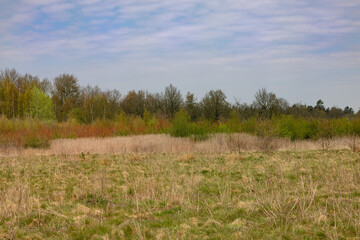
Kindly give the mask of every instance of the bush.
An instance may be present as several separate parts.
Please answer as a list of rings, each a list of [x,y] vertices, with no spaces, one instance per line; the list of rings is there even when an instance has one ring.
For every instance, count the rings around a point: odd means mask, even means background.
[[[187,137],[191,135],[192,130],[196,130],[191,126],[190,117],[187,112],[183,109],[182,109],[176,113],[174,118],[171,132],[171,136],[180,137]]]
[[[352,151],[356,152],[360,150],[359,144],[360,130],[360,118],[358,118],[353,120],[349,123],[348,134],[348,145]]]
[[[354,152],[360,151],[359,150],[359,137],[356,135],[349,135],[348,138],[348,143],[347,143],[349,148]]]
[[[359,137],[360,137],[360,118],[356,118],[358,119],[355,119],[350,122],[348,130],[351,135],[355,135]]]
[[[194,123],[196,122],[192,123],[191,122],[190,132],[190,136],[193,141],[203,141],[209,138],[209,134],[211,131],[209,127],[200,123]]]
[[[344,136],[349,132],[350,126],[350,122],[348,118],[342,118],[340,119],[327,120],[330,121],[334,132],[335,136]]]
[[[11,145],[12,143],[10,139],[6,137],[0,137],[0,147],[1,151],[5,153],[6,154],[8,149]]]
[[[246,133],[252,134],[256,134],[256,125],[257,121],[255,117],[250,117],[250,118],[244,121],[242,125],[242,131],[244,131]]]
[[[42,138],[35,136],[24,139],[26,140],[25,141],[24,146],[26,148],[45,148],[45,149],[50,147],[50,143],[48,139]]]
[[[241,120],[239,114],[238,115],[237,111],[233,110],[230,114],[230,118],[227,122],[226,124],[229,131],[230,132],[240,132],[241,130],[242,125],[241,124]]]
[[[313,120],[306,123],[306,128],[305,139],[316,139],[318,137],[319,131],[318,121],[317,120]]]
[[[226,143],[230,151],[235,151],[239,154],[241,154],[241,152],[246,150],[248,147],[248,141],[240,134],[227,134]]]
[[[319,144],[322,149],[323,150],[327,150],[332,146],[334,142],[334,138],[336,135],[338,129],[336,128],[336,124],[334,124],[334,121],[323,119],[319,119],[317,123],[318,131],[317,130],[316,140],[317,138]]]
[[[2,115],[0,118],[0,132],[5,133],[5,132],[9,132],[15,130],[13,129],[14,125],[13,122],[12,122],[8,119],[7,119],[5,115]]]
[[[50,97],[45,93],[39,89],[35,86],[31,89],[31,97],[29,105],[30,105],[30,113],[33,118],[37,118],[43,120],[51,120],[55,119],[54,105]]]
[[[211,127],[205,123],[204,122],[200,123],[202,122],[195,123],[197,122],[193,122],[192,124],[191,122],[189,134],[190,134],[192,140],[197,141],[203,141],[209,138],[208,132],[209,134],[211,131]]]
[[[258,120],[260,121],[256,122],[256,127],[255,132],[258,137],[258,146],[260,150],[266,152],[270,152],[276,149],[277,147],[277,143],[276,139],[278,135],[278,130],[271,120]]]
[[[286,115],[284,115],[274,120],[277,122],[273,125],[276,125],[278,129],[278,133],[279,137],[284,137],[289,138],[293,141],[297,139],[302,139],[306,138],[307,132],[307,122],[304,120],[300,118],[295,118],[292,116]]]
[[[199,141],[206,140],[208,137],[208,133],[211,132],[211,126],[207,123],[209,122],[199,122],[195,123],[190,121],[190,117],[187,112],[183,109],[182,109],[176,113],[172,123],[172,128],[170,132],[170,135],[176,137],[190,137],[195,141]]]

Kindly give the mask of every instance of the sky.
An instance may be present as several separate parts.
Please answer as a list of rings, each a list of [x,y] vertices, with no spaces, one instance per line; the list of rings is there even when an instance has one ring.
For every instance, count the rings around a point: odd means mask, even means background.
[[[161,92],[171,83],[185,95],[187,91],[194,92],[199,101],[210,90],[222,89],[229,101],[252,102],[257,89],[265,88],[288,100],[290,104],[299,103],[315,105],[317,100],[322,99],[327,107],[336,106],[340,107],[351,106],[356,111],[360,109],[360,0],[354,0],[204,0],[102,0],[0,0],[0,69],[14,68],[21,73],[28,73],[51,79],[63,73],[75,74],[82,86],[89,84],[93,86],[97,85],[104,89],[117,89],[124,95],[130,90],[147,90],[151,92]]]

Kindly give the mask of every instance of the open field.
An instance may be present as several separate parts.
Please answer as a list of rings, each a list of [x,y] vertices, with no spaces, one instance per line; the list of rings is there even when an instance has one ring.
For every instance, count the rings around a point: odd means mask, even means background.
[[[360,233],[360,154],[345,150],[332,150],[328,151],[308,150],[306,151],[279,151],[267,154],[259,152],[233,153],[146,153],[53,155],[45,156],[9,156],[0,158],[0,239],[359,239]]]

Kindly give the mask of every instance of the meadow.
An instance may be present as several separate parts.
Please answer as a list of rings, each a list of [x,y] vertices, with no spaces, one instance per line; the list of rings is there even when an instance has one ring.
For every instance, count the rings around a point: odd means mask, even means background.
[[[330,149],[322,150],[320,142],[277,140],[277,149],[272,151],[262,151],[259,144],[260,138],[243,134],[238,135],[241,143],[241,151],[237,151],[231,143],[229,136],[222,134],[200,142],[185,138],[174,138],[167,135],[151,135],[113,138],[65,139],[53,140],[49,149],[9,149],[0,158],[0,239],[360,239],[360,153],[351,151],[346,145],[347,139],[336,139]]]

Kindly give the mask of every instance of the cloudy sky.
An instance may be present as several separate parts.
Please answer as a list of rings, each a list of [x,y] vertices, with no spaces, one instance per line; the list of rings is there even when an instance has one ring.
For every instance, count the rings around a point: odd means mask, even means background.
[[[341,107],[350,106],[357,110],[360,106],[360,0],[354,0],[201,0],[104,0],[0,0],[0,68],[15,68],[22,73],[29,73],[50,79],[62,73],[72,73],[78,77],[81,85],[98,85],[104,89],[119,89],[123,94],[132,89],[159,92],[171,83],[180,89],[184,95],[188,91],[194,92],[199,100],[209,89],[223,89],[231,102],[236,98],[243,102],[251,102],[256,91],[260,88],[264,87],[293,103],[299,102],[314,105],[318,99],[322,99],[327,107],[335,105]]]

